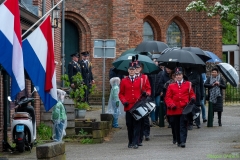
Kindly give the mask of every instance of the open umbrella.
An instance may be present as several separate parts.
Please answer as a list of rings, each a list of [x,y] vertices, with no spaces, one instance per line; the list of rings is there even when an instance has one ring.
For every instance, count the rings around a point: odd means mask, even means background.
[[[186,50],[196,54],[197,55],[205,62],[211,59],[211,57],[201,49],[197,47],[182,47],[183,50]]]
[[[209,51],[203,51],[208,54],[211,59],[206,62],[214,62],[214,63],[218,62],[222,62],[222,60],[215,54]]]
[[[132,49],[129,49],[122,53],[121,56],[123,56],[129,53],[139,54],[143,55],[147,55],[148,56],[153,55],[149,52],[145,52],[135,51],[135,48],[130,48]]]
[[[141,42],[136,48],[135,51],[148,52],[162,52],[164,49],[169,48],[167,44],[163,42],[157,41],[145,41]]]
[[[220,63],[218,64],[217,65],[217,66],[222,74],[225,78],[232,86],[237,87],[239,83],[239,76],[235,68],[230,65],[231,64],[225,63]]]
[[[157,59],[162,55],[160,54],[153,54],[149,56],[151,59]]]
[[[167,52],[160,56],[157,60],[158,61],[162,62],[162,66],[163,65],[170,68],[174,68],[178,66],[187,67],[199,67],[199,69],[203,69],[201,68],[205,66],[205,64],[201,58],[200,58],[195,54],[191,52],[185,50],[179,49],[175,49],[177,50],[171,50]],[[199,71],[202,72],[204,71]]]
[[[147,56],[143,55],[138,55],[138,61],[139,61],[143,64],[144,68],[143,66],[143,71],[141,72],[148,74],[156,73],[156,71],[159,71],[159,67],[157,67],[153,61]],[[128,53],[130,54],[127,54],[123,56],[121,56],[116,60],[112,63],[114,67],[118,70],[126,71],[127,73],[128,69],[129,63],[130,62],[132,61],[132,57],[137,55],[135,54]]]

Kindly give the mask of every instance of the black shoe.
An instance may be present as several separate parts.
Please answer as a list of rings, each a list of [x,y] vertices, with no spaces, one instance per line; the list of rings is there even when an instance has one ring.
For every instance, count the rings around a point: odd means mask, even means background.
[[[199,125],[197,125],[197,128],[200,129],[202,127]]]
[[[185,148],[185,143],[181,143],[181,145],[179,145],[183,148]]]
[[[207,119],[205,119],[204,118],[203,123],[207,122]]]
[[[138,149],[138,145],[134,145],[133,147],[134,149]]]
[[[176,140],[173,140],[173,144],[176,144]]]
[[[222,126],[221,120],[218,120],[219,127],[220,126]]]
[[[181,147],[181,144],[178,143],[177,146],[180,147]]]
[[[149,136],[146,136],[145,139],[147,141],[151,140],[150,139]]]
[[[128,148],[133,148],[133,144],[128,144]]]
[[[143,144],[142,143],[138,143],[138,146],[143,146]]]
[[[190,124],[188,127],[188,130],[192,130],[193,128],[192,124],[191,126]]]

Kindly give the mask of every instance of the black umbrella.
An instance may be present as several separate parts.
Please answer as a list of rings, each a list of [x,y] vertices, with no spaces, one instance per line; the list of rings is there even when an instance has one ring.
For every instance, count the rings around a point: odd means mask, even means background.
[[[239,83],[239,76],[235,68],[233,68],[230,64],[226,63],[220,63],[218,64],[217,65],[217,66],[222,74],[226,79],[232,86],[237,87]]]
[[[130,48],[132,49],[129,49],[125,51],[120,55],[123,56],[130,53],[143,55],[147,55],[148,56],[153,55],[149,52],[145,52],[135,51],[135,48]]]
[[[197,47],[184,47],[181,49],[189,51],[196,54],[197,55],[205,62],[211,59],[211,57],[201,49]]]
[[[145,41],[141,42],[136,48],[135,51],[148,52],[156,53],[157,52],[161,52],[165,49],[169,47],[168,46],[166,43],[158,41]]]
[[[197,67],[199,72],[206,72],[205,69],[205,64],[202,60],[201,58],[200,58],[195,54],[191,52],[185,50],[179,49],[175,49],[177,50],[171,50],[167,52],[160,56],[160,57],[156,60],[162,62],[162,65],[172,69],[178,66],[185,67],[183,68],[190,67]]]
[[[151,59],[157,59],[162,55],[160,54],[153,54],[149,56]]]

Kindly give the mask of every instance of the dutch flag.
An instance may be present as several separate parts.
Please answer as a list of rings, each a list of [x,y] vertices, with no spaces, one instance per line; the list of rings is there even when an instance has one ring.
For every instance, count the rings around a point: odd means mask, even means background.
[[[29,76],[37,90],[44,104],[45,110],[48,111],[57,103],[56,77],[56,76],[54,60],[54,49],[53,44],[52,31],[50,19],[49,15],[39,26],[39,27],[34,30],[23,42],[23,50],[24,62],[24,66]]]
[[[25,88],[24,66],[23,63],[22,42],[21,36],[20,15],[18,0],[6,0],[5,2],[0,5],[0,62],[11,78],[11,99],[15,99],[16,95]]]

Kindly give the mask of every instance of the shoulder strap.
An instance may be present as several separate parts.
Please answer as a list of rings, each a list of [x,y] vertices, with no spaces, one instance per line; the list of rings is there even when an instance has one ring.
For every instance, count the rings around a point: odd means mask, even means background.
[[[146,79],[146,75],[141,75],[140,79],[141,78],[141,84],[140,88],[141,86],[141,92],[142,90],[142,85],[145,85],[146,81]],[[145,78],[142,78],[143,77],[145,77]],[[144,83],[143,81],[144,79]]]
[[[189,92],[190,94],[191,86],[191,82],[189,82]]]
[[[189,101],[190,99],[190,94],[191,86],[191,82],[189,80]]]

